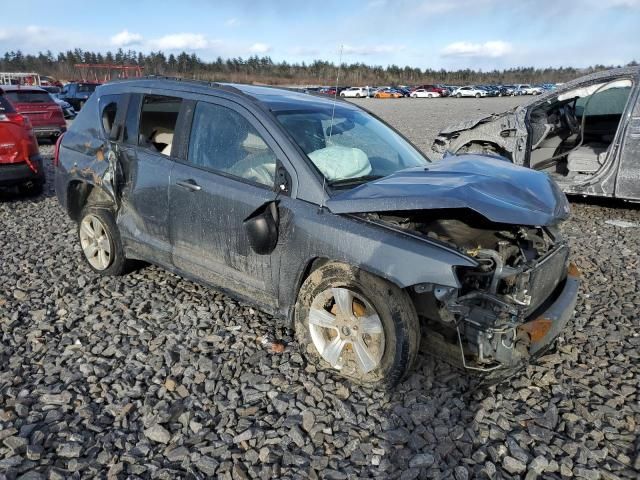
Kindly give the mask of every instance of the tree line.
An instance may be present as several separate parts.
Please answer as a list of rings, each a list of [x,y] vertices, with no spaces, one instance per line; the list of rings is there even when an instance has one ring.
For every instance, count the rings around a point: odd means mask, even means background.
[[[290,63],[286,61],[275,62],[268,56],[255,56],[224,59],[220,57],[213,61],[204,61],[194,53],[166,54],[160,51],[148,53],[119,49],[115,52],[93,52],[76,49],[55,54],[49,51],[32,54],[25,54],[19,50],[6,52],[0,58],[0,71],[36,72],[42,75],[48,75],[64,81],[81,79],[82,73],[73,66],[80,63],[91,64],[107,64],[142,66],[146,75],[176,76],[200,80],[252,83],[311,85],[335,85],[338,67],[335,63],[321,60],[311,62]],[[545,68],[521,67],[488,71],[467,69],[449,70],[390,65],[385,67],[356,63],[343,63],[340,67],[340,85],[408,85],[437,83],[442,84],[494,84],[564,82],[592,72],[615,67],[602,65],[579,69],[571,67],[549,67]],[[635,60],[627,65],[639,65]]]

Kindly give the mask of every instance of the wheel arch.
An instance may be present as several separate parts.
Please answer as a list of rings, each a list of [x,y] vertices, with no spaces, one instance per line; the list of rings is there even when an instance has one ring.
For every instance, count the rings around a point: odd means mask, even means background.
[[[79,221],[81,213],[84,207],[89,203],[110,207],[114,207],[115,203],[109,194],[101,187],[89,181],[76,179],[69,182],[67,189],[67,212],[70,218],[75,221]]]

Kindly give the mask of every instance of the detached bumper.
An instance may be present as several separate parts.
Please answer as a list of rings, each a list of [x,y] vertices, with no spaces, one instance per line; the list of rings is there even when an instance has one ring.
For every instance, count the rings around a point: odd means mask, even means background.
[[[577,299],[580,280],[580,272],[574,264],[570,264],[566,281],[560,294],[547,310],[545,311],[534,320],[525,323],[518,328],[518,332],[528,335],[530,341],[529,348],[529,354],[533,356],[540,352],[554,340],[566,326],[573,314]]]

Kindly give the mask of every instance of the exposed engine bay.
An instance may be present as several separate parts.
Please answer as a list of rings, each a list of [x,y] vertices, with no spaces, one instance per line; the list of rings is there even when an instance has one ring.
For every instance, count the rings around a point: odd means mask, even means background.
[[[535,316],[535,312],[555,298],[553,294],[566,277],[568,264],[568,247],[555,228],[520,226],[494,223],[469,210],[433,211],[391,212],[367,214],[368,220],[411,233],[452,247],[475,260],[478,267],[457,269],[457,274],[461,285],[458,289],[434,285],[416,285],[412,294],[418,313],[433,331],[441,335],[443,340],[459,346],[465,368],[486,371],[507,366],[513,366],[528,355],[529,337],[519,327]]]

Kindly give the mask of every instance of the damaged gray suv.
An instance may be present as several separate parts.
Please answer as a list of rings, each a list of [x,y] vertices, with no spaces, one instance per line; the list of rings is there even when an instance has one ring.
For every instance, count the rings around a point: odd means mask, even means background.
[[[56,191],[60,203],[77,223],[79,242],[88,265],[99,274],[116,275],[126,271],[131,260],[145,261],[222,290],[254,304],[295,328],[298,344],[310,363],[332,369],[359,383],[382,388],[394,386],[410,371],[422,340],[428,341],[428,351],[451,352],[451,359],[469,369],[487,371],[516,366],[546,349],[570,319],[577,298],[578,272],[569,262],[569,250],[557,227],[570,214],[565,196],[547,175],[482,156],[463,156],[445,163],[431,163],[403,137],[372,114],[347,102],[267,87],[211,84],[165,79],[137,79],[99,86],[61,141],[56,156]]]

